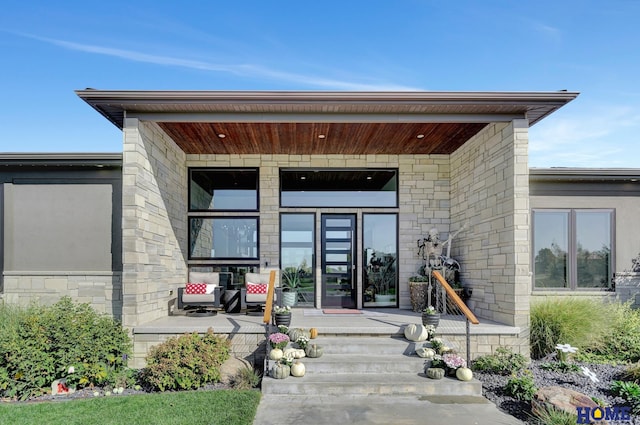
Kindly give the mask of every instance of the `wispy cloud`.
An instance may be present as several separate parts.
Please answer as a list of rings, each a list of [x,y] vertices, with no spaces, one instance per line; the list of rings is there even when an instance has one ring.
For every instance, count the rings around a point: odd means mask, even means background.
[[[300,84],[315,87],[338,90],[405,91],[417,90],[416,88],[389,83],[364,83],[313,76],[276,70],[254,64],[231,64],[215,63],[170,56],[155,55],[137,51],[94,45],[30,35],[22,34],[21,35],[57,46],[65,49],[106,56],[114,57],[130,61],[185,68],[203,71],[220,72],[241,76],[262,78]]]
[[[530,129],[530,166],[554,166],[597,167],[637,167],[637,156],[630,153],[635,152],[635,139],[640,130],[640,115],[635,108],[624,106],[608,106],[600,105],[589,110],[578,111],[573,115],[557,118],[551,117]]]

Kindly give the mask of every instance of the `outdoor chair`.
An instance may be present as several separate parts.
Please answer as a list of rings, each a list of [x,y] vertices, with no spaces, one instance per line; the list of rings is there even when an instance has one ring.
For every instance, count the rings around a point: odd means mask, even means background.
[[[245,273],[245,285],[241,289],[241,307],[243,311],[247,311],[250,308],[257,311],[262,311],[262,309],[266,303],[269,280],[269,275],[264,275],[256,273]],[[278,281],[276,280],[274,295],[274,304],[280,306],[282,305],[282,288],[278,286]]]
[[[178,288],[178,298],[177,296],[178,309],[190,311],[194,309],[198,311],[202,311],[221,308],[222,297],[226,287],[227,282],[231,283],[234,276],[230,273],[224,273],[226,279],[221,286],[221,273],[215,272],[189,272],[189,281],[185,287]]]

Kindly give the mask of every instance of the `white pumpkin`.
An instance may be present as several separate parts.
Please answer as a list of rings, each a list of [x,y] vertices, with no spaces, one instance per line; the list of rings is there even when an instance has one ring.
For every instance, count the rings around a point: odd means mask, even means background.
[[[470,381],[473,377],[473,375],[472,370],[466,367],[461,367],[456,370],[456,376],[459,380],[464,381]]]
[[[295,349],[293,356],[295,359],[299,359],[305,357],[306,355],[305,350],[301,349]]]
[[[405,338],[411,341],[423,341],[427,340],[428,336],[428,332],[426,328],[421,324],[410,324],[405,327],[404,332]]]
[[[294,358],[294,354],[297,349],[293,348],[289,348],[285,349],[283,354],[284,356],[285,357],[293,359]]]
[[[282,358],[284,354],[282,350],[277,348],[273,349],[272,349],[269,354],[269,358],[272,360],[278,360]]]
[[[302,363],[298,361],[296,361],[291,367],[291,375],[295,377],[301,377],[305,375],[306,369],[305,365]]]
[[[422,346],[424,347],[419,347],[415,349],[416,354],[420,357],[423,358],[432,358],[435,356],[436,352],[432,348],[426,347]]]

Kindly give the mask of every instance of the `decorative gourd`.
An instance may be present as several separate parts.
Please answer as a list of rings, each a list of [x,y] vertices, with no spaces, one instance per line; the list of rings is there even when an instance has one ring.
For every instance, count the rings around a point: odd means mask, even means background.
[[[441,368],[428,368],[426,372],[427,377],[433,379],[441,379],[443,378],[445,374],[445,370]]]
[[[317,358],[322,356],[323,352],[323,348],[321,346],[314,344],[312,344],[307,346],[305,352],[308,357],[313,358]]]
[[[272,367],[271,372],[271,376],[276,379],[283,379],[287,378],[290,374],[290,368],[287,364],[277,363]]]
[[[432,348],[424,347],[419,347],[415,349],[416,354],[420,357],[423,358],[432,358],[435,356],[436,352]]]
[[[297,377],[301,377],[305,375],[306,369],[305,365],[302,363],[298,361],[297,361],[291,366],[290,371],[292,376]]]
[[[288,334],[292,342],[295,342],[299,337],[304,336],[310,339],[310,332],[304,329],[300,328],[293,328],[295,329],[290,329]]]
[[[302,358],[306,356],[305,350],[301,349],[289,348],[286,349],[285,349],[283,354],[285,358],[286,357],[293,359],[297,359]]]
[[[269,353],[269,358],[272,360],[278,360],[282,358],[284,354],[282,350],[277,348],[276,349],[272,349]]]
[[[318,330],[315,328],[311,328],[309,332],[310,332],[310,339],[313,339],[317,338],[318,334]]]
[[[472,370],[466,367],[461,367],[456,370],[456,376],[459,380],[464,381],[470,381],[473,377],[473,375]]]
[[[423,341],[427,340],[428,336],[428,332],[426,328],[421,324],[410,324],[405,327],[404,332],[405,338],[411,341]]]

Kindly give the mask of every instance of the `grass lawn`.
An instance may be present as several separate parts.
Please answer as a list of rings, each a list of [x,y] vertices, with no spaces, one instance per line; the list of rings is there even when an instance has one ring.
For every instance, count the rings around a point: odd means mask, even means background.
[[[114,425],[203,425],[208,424],[241,425],[252,424],[260,398],[260,392],[253,390],[217,390],[213,391],[193,391],[121,396],[114,396],[63,401],[4,404],[0,404],[0,424],[40,425],[45,424],[84,425],[89,424]]]

